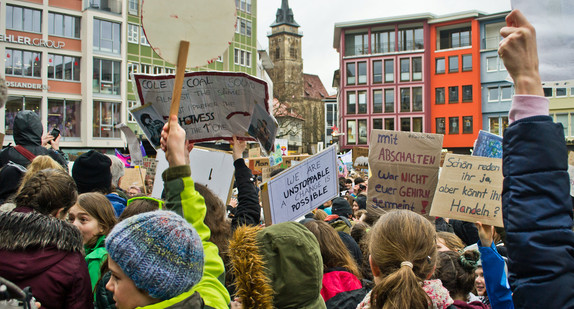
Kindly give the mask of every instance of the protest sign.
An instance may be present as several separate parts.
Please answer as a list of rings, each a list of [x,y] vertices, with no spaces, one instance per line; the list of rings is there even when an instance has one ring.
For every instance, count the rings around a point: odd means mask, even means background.
[[[195,182],[206,186],[225,203],[228,203],[231,193],[234,175],[233,160],[232,154],[227,152],[214,150],[200,147],[194,147],[190,154],[190,165],[192,178]],[[152,196],[160,199],[164,184],[161,175],[169,166],[164,153],[162,150],[158,150],[156,157],[157,162],[154,184],[154,188],[152,192]]]
[[[269,155],[269,163],[272,167],[282,163],[283,160],[282,155],[281,147],[277,142],[275,145],[275,151]]]
[[[261,151],[259,147],[255,147],[248,150],[248,158],[253,158],[262,156],[261,155]]]
[[[247,163],[249,167],[254,175],[258,175],[262,174],[262,169],[266,167],[270,167],[269,158],[265,157],[259,157],[255,158],[249,158]],[[291,167],[293,161],[301,161],[309,157],[309,155],[296,155],[292,156],[282,156],[282,162],[279,166],[280,168],[285,169]]]
[[[129,187],[133,186],[137,186],[138,188],[146,186],[145,185],[146,169],[136,167],[132,168],[124,168],[124,175],[121,179],[120,184],[120,188],[128,192]]]
[[[372,175],[368,181],[368,192],[367,211],[378,214],[393,209],[408,209],[424,215],[428,214],[438,179],[438,173],[443,139],[444,135],[380,130],[372,130],[371,135],[369,154],[369,165]]]
[[[268,153],[272,152],[277,130],[277,122],[269,113],[268,101],[269,97],[267,83],[244,73],[220,72],[196,72],[185,74],[178,113],[179,124],[185,129],[190,142],[200,142],[218,140],[232,140],[232,135],[237,135],[239,140],[258,140],[264,150]],[[130,111],[152,144],[157,148],[159,141],[163,124],[169,119],[171,98],[174,85],[174,77],[169,75],[160,75],[152,76],[135,74],[133,80],[139,101],[141,105]]]
[[[574,167],[573,165],[569,165],[568,169],[570,184],[570,195],[574,197]]]
[[[351,170],[353,166],[353,163],[352,150],[350,150],[344,154],[338,156],[340,157],[340,158],[347,168],[347,170]]]
[[[275,142],[277,144],[279,144],[282,156],[287,156],[288,154],[288,140],[286,139],[276,139]]]
[[[480,130],[476,141],[474,146],[472,155],[477,156],[493,158],[502,158],[502,137],[483,130]]]
[[[124,123],[116,124],[116,128],[119,128],[123,132],[128,144],[128,148],[130,153],[131,163],[129,163],[133,166],[139,166],[143,165],[143,157],[139,141],[137,137],[133,131]]]
[[[280,173],[265,184],[262,192],[264,213],[266,225],[275,224],[294,220],[309,212],[338,195],[337,163],[336,150],[335,146],[331,146],[322,152],[307,159],[293,167]]]
[[[352,150],[352,157],[353,167],[360,168],[367,168],[368,164],[369,150],[369,148],[359,147],[353,147]]]
[[[502,159],[463,155],[447,154],[432,204],[430,215],[456,219],[470,222],[481,221],[481,223],[503,227],[501,206],[502,186]]]
[[[262,168],[262,172],[261,177],[262,177],[261,181],[263,182],[267,182],[271,177],[271,173],[277,170],[278,170],[282,169],[280,165],[276,165],[271,167],[266,167]]]

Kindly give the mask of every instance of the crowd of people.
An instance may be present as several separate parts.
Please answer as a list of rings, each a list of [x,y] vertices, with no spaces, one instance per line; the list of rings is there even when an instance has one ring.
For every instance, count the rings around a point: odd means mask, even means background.
[[[33,112],[20,111],[14,123],[15,146],[0,151],[0,276],[22,288],[29,287],[40,308],[218,308],[402,308],[574,308],[574,293],[568,288],[574,284],[574,234],[572,230],[572,203],[567,168],[567,153],[562,126],[548,117],[548,101],[544,96],[539,75],[535,31],[520,11],[512,11],[507,17],[499,53],[514,82],[516,91],[509,116],[511,123],[504,135],[503,171],[504,181],[502,201],[504,228],[443,218],[428,218],[408,210],[393,210],[377,216],[367,211],[368,201],[366,175],[340,179],[340,196],[322,205],[299,222],[288,222],[266,226],[262,223],[259,190],[254,176],[242,158],[247,146],[244,141],[232,140],[237,198],[229,208],[207,187],[194,183],[189,165],[189,153],[193,146],[186,141],[186,134],[173,115],[161,131],[160,143],[170,167],[161,174],[164,183],[163,199],[150,198],[135,187],[126,192],[119,190],[123,163],[93,150],[78,156],[69,173],[65,155],[59,149],[59,139],[44,135]]]

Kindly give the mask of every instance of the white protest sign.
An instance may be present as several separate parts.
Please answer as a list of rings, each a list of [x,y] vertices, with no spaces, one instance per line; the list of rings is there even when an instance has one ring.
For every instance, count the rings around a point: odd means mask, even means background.
[[[568,169],[570,184],[570,195],[574,197],[574,166],[570,165],[569,164]]]
[[[190,163],[192,178],[195,182],[206,186],[226,204],[230,196],[232,183],[234,178],[233,158],[231,154],[223,151],[213,151],[199,147],[194,147],[190,154]],[[169,166],[169,165],[162,150],[158,150],[156,158],[158,161],[152,196],[156,198],[161,198],[161,194],[163,189],[164,184],[161,175]]]
[[[503,227],[501,198],[502,194],[502,159],[463,155],[450,154],[446,155],[432,204],[430,215],[455,219],[471,222],[480,221],[485,224]]]
[[[270,153],[273,149],[277,127],[277,121],[270,115],[268,104],[269,96],[267,82],[243,73],[223,72],[195,72],[185,74],[178,115],[179,124],[185,129],[190,142],[201,142],[217,140],[232,140],[232,135],[237,135],[239,140],[258,140],[264,150]],[[163,124],[169,117],[175,77],[167,75],[147,75],[135,74],[133,81],[141,105],[130,111],[152,144],[157,147]]]
[[[317,154],[282,172],[265,184],[262,193],[263,202],[266,225],[276,224],[282,222],[293,221],[338,195],[337,161],[336,150],[336,146],[331,146],[322,152]]]
[[[157,54],[166,61],[173,64],[177,64],[180,41],[189,41],[191,52],[187,56],[187,67],[196,67],[206,65],[214,61],[225,52],[233,38],[235,30],[237,8],[233,0],[171,0],[167,2],[163,0],[144,0],[142,4],[141,19],[146,38]]]

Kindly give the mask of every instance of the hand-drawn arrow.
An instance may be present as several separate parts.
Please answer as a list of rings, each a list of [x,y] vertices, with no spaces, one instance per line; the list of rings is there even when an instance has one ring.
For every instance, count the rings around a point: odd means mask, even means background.
[[[206,124],[202,127],[206,129],[209,134],[208,124]]]
[[[210,171],[209,177],[208,180],[211,180],[212,179],[212,175],[213,167]]]
[[[243,115],[247,117],[251,115],[250,114],[249,112],[233,112],[229,114],[226,118],[228,120],[233,116],[237,114],[239,114]]]

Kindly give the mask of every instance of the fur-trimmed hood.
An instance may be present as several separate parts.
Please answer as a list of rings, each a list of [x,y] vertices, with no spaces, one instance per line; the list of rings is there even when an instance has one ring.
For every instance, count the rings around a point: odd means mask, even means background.
[[[239,227],[235,232],[230,245],[230,254],[235,280],[237,294],[243,301],[244,308],[303,308],[307,309],[326,308],[324,301],[320,294],[323,274],[323,263],[318,242],[313,234],[301,224],[293,222],[286,222],[261,229],[257,227]]]

